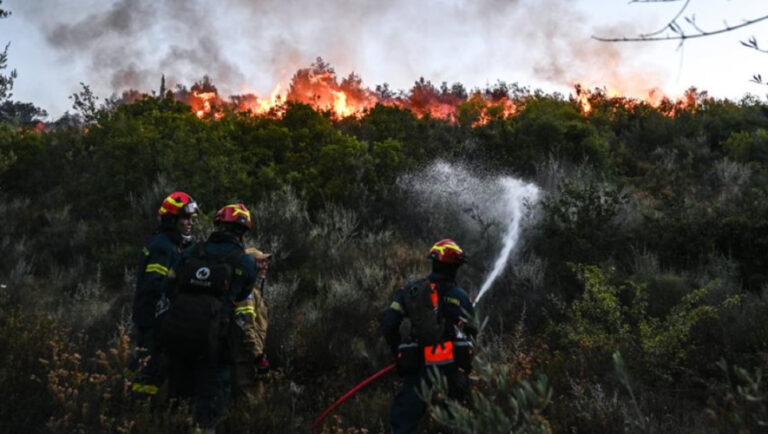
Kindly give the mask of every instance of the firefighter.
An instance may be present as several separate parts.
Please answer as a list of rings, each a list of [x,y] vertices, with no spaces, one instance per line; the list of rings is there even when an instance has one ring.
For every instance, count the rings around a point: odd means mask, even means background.
[[[267,307],[263,297],[263,289],[271,254],[262,252],[255,248],[247,248],[246,252],[254,258],[258,266],[257,283],[249,296],[244,300],[235,304],[235,325],[231,333],[234,364],[232,373],[233,395],[236,399],[243,399],[250,405],[254,405],[262,393],[260,380],[268,373],[270,366],[269,361],[265,353],[265,344],[268,324]]]
[[[468,294],[456,284],[456,272],[465,260],[464,251],[451,239],[443,239],[434,244],[429,251],[428,257],[432,263],[432,272],[426,278],[408,283],[396,293],[395,300],[385,312],[382,321],[382,333],[397,359],[397,369],[403,380],[403,387],[393,400],[390,411],[391,432],[397,434],[414,432],[427,407],[426,403],[419,397],[418,390],[422,381],[428,381],[429,372],[436,369],[447,379],[450,398],[462,400],[467,396],[469,385],[468,375],[471,368],[472,345],[471,338],[477,332],[468,324],[474,313]],[[408,317],[411,329],[401,335],[401,324]]]
[[[207,432],[212,431],[229,403],[231,388],[231,375],[233,362],[230,336],[235,313],[235,307],[252,293],[258,275],[256,261],[252,256],[245,253],[243,239],[252,226],[251,215],[244,205],[239,203],[225,206],[218,211],[214,219],[215,230],[206,241],[188,248],[173,271],[168,283],[170,307],[163,317],[161,329],[164,348],[168,355],[169,388],[171,397],[187,399],[193,404],[196,423]]]
[[[142,251],[143,255],[139,268],[133,306],[132,317],[135,328],[135,338],[138,349],[136,358],[133,363],[133,368],[139,371],[132,386],[133,392],[138,396],[154,396],[164,380],[162,370],[163,364],[156,337],[156,312],[161,298],[163,284],[169,271],[178,261],[182,252],[192,241],[192,229],[195,224],[199,210],[197,203],[186,192],[176,191],[166,197],[157,212],[160,222],[148,245]],[[140,368],[141,360],[145,360],[145,365]]]

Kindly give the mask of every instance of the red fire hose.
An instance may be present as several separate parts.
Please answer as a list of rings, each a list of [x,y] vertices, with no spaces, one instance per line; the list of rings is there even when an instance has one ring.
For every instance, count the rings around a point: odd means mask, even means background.
[[[393,363],[388,365],[379,371],[358,384],[332,404],[314,421],[311,427],[312,433],[317,432],[317,428],[322,424],[323,420],[339,406],[358,391],[379,378],[394,370],[396,365]]]

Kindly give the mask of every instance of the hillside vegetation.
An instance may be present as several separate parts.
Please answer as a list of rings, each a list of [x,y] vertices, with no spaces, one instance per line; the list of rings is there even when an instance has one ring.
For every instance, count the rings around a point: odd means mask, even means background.
[[[755,99],[715,100],[691,90],[689,104],[664,103],[657,107],[591,92],[588,115],[574,98],[517,89],[509,94],[518,110],[512,117],[489,109],[490,118],[478,124],[481,113],[470,101],[461,105],[454,121],[415,116],[409,110],[378,105],[359,118],[340,119],[302,104],[288,103],[281,118],[232,112],[215,121],[199,119],[188,106],[167,96],[146,96],[128,105],[80,106],[82,117],[67,117],[43,130],[11,121],[0,124],[0,338],[0,432],[174,432],[190,422],[184,406],[142,406],[130,402],[130,308],[140,250],[156,224],[154,214],[164,195],[175,189],[188,191],[204,208],[197,236],[207,233],[215,209],[233,201],[244,201],[256,219],[247,243],[277,254],[264,289],[271,313],[267,352],[276,369],[265,382],[264,400],[254,408],[233,407],[222,429],[233,432],[305,432],[324,408],[357,383],[393,360],[378,332],[378,319],[403,281],[427,271],[426,251],[438,238],[453,237],[467,252],[471,263],[460,272],[460,284],[475,294],[500,249],[499,222],[486,221],[483,202],[464,209],[447,204],[426,209],[399,179],[417,176],[437,160],[463,167],[480,177],[515,176],[543,189],[512,260],[478,308],[483,322],[471,412],[459,403],[433,406],[423,426],[429,432],[538,432],[599,433],[760,432],[768,421],[764,375],[768,360],[768,105]],[[393,375],[360,392],[324,424],[326,433],[387,432],[389,403],[398,386]],[[487,230],[472,231],[457,221],[468,216]]]

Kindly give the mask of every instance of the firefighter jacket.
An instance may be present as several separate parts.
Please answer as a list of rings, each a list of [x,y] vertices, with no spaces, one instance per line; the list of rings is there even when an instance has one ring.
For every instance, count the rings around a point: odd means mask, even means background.
[[[474,309],[467,293],[452,280],[440,274],[433,272],[427,278],[430,282],[434,282],[438,291],[438,300],[437,307],[439,315],[445,319],[443,334],[444,341],[448,342],[469,340],[476,332],[468,323],[469,317],[474,316]],[[396,294],[395,299],[383,315],[381,326],[382,332],[393,353],[397,353],[398,347],[401,343],[400,325],[408,315],[406,308],[404,289],[400,289]]]
[[[250,402],[258,402],[261,396],[258,370],[258,364],[264,354],[268,320],[267,315],[267,308],[259,288],[254,288],[246,299],[235,304],[234,323],[231,328],[230,341],[230,346],[234,363],[231,371],[232,391],[234,396],[245,399]]]
[[[164,282],[169,271],[177,263],[181,256],[182,243],[183,243],[181,235],[175,227],[162,226],[153,236],[149,243],[142,251],[142,259],[139,266],[132,315],[134,324],[140,328],[149,328],[154,326],[155,320],[156,305],[161,296]]]
[[[246,299],[235,304],[235,323],[237,327],[233,335],[234,340],[233,345],[235,362],[239,363],[254,364],[257,358],[264,353],[265,344],[268,324],[267,307],[259,288],[254,288]]]

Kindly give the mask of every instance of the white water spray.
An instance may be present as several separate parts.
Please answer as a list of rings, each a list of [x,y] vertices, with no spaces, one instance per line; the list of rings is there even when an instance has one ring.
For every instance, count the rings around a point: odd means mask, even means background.
[[[508,226],[504,237],[502,249],[495,263],[493,268],[483,283],[474,303],[477,304],[504,268],[512,251],[519,239],[521,223],[525,214],[525,206],[526,202],[531,204],[538,199],[539,190],[534,184],[525,184],[516,179],[508,177],[504,177],[496,181],[503,186],[504,194],[500,201],[500,205],[504,208],[508,216]]]
[[[475,176],[465,169],[442,162],[437,162],[426,170],[401,179],[400,184],[416,195],[425,217],[429,219],[430,225],[442,231],[439,236],[449,237],[456,232],[455,224],[461,225],[463,234],[460,244],[467,250],[468,246],[479,241],[483,234],[493,227],[498,228],[502,242],[502,247],[475,300],[475,305],[483,297],[504,269],[519,239],[522,226],[526,218],[527,204],[534,204],[539,196],[539,189],[533,184],[525,183],[512,177],[504,176],[483,178]]]

